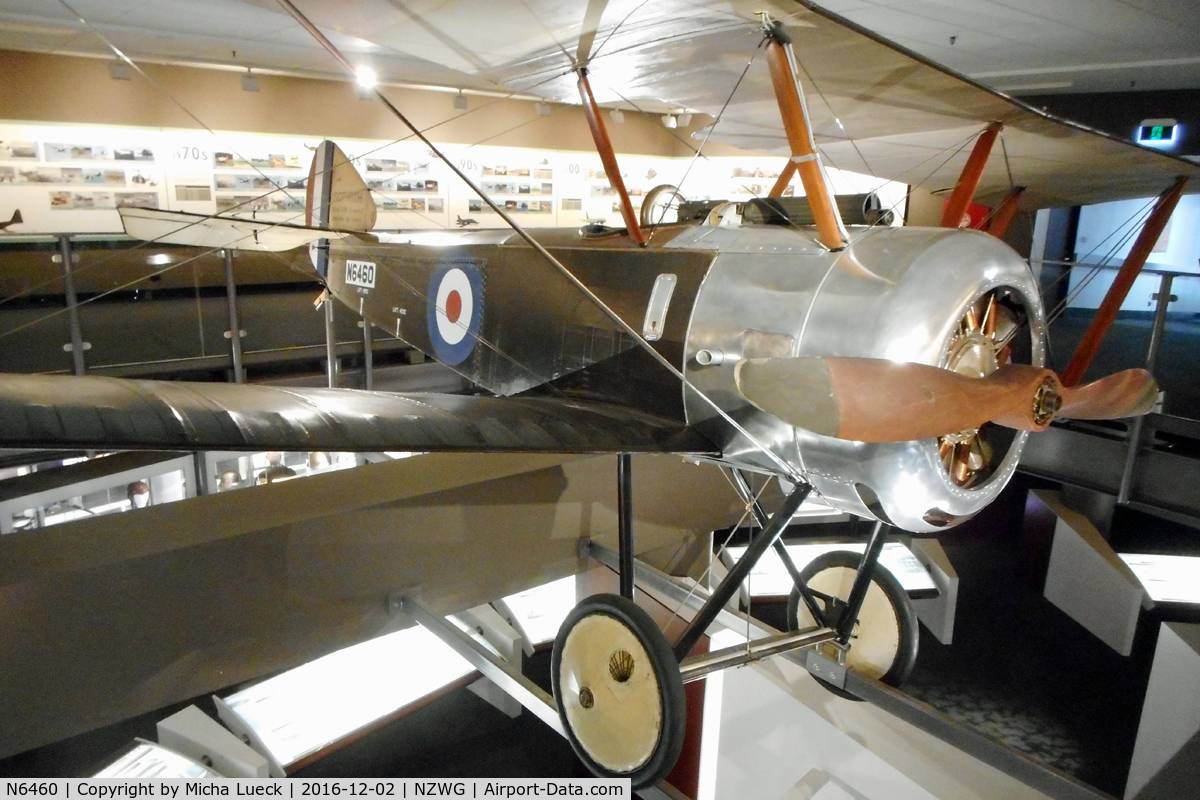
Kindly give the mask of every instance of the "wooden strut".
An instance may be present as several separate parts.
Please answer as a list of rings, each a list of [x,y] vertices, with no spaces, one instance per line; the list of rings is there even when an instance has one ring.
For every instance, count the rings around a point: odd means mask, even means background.
[[[768,194],[768,197],[775,198],[782,197],[784,191],[789,184],[796,172],[797,164],[789,159],[773,187]]]
[[[620,198],[622,216],[631,238],[640,245],[646,245],[647,238],[641,227],[620,173],[618,163],[599,108],[596,103],[587,78],[586,70],[580,68],[578,86],[583,104],[583,109],[589,125],[596,148],[603,164],[606,176]]]
[[[974,198],[993,145],[1003,125],[998,122],[992,122],[978,138],[950,197],[945,204],[940,227],[955,228],[961,227],[963,217]]]
[[[1142,229],[1065,370],[1061,373],[1060,378],[1064,386],[1075,386],[1080,382],[1095,356],[1104,337],[1115,320],[1123,303],[1172,214],[1187,184],[1187,178],[1180,176],[1173,185],[1159,196],[1154,208]]]
[[[807,116],[786,47],[791,44],[778,27],[767,27],[766,57],[776,97],[791,151],[793,169],[798,172],[813,214],[821,243],[831,250],[841,250],[848,244],[838,210],[832,199],[819,162]],[[782,192],[782,188],[777,181],[776,187]]]
[[[1006,196],[998,210],[983,227],[983,231],[1001,239],[1005,236],[1018,210],[1020,198],[1027,187],[1021,186],[1015,186]]]

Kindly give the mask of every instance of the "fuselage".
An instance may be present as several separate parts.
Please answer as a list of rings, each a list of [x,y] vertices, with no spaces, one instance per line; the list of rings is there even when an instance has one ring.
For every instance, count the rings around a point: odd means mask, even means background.
[[[582,291],[511,231],[490,230],[351,237],[330,245],[327,282],[335,297],[370,321],[448,365],[487,391],[506,396],[528,392],[632,406],[692,425],[720,447],[723,463],[779,474],[781,460],[803,476],[833,505],[855,514],[880,517],[912,532],[931,532],[967,519],[996,497],[1014,471],[1026,433],[992,433],[991,465],[967,486],[949,473],[938,440],[875,444],[837,440],[794,427],[752,406],[738,393],[732,370],[739,359],[850,355],[951,367],[963,317],[983,296],[999,292],[1028,319],[1013,358],[1042,364],[1042,312],[1033,278],[1024,260],[1000,241],[979,232],[912,228],[851,228],[851,247],[832,253],[817,242],[811,228],[745,224],[735,227],[675,226],[660,228],[644,248],[622,235],[559,229],[530,232],[567,270],[676,369],[668,371]]]

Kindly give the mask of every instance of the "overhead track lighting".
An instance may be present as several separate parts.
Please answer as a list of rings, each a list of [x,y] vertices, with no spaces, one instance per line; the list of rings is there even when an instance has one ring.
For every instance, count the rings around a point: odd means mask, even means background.
[[[258,76],[254,75],[248,67],[245,74],[241,76],[241,85],[243,91],[252,92],[258,92],[260,88],[259,85]]]
[[[548,103],[540,102],[535,104],[536,111],[539,116],[546,117],[550,116],[552,112],[551,107]]]
[[[618,109],[612,109],[610,112],[610,118],[614,124],[623,124],[625,117],[623,112]]]
[[[110,76],[113,80],[119,80],[128,81],[132,80],[132,70],[128,64],[122,61],[114,61],[109,63],[108,67]]]
[[[662,123],[666,128],[671,129],[677,128],[678,124],[676,116],[669,114],[661,116]]]
[[[453,108],[460,110],[466,110],[468,107],[468,101],[466,96],[461,90],[455,94],[453,100]]]
[[[692,113],[685,113],[678,115],[677,120],[679,127],[686,127],[691,124],[692,118]]]

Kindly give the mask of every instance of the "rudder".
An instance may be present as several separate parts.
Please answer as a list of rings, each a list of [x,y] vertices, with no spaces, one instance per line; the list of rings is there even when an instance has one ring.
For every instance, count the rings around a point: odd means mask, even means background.
[[[373,228],[376,221],[376,207],[368,187],[346,154],[333,141],[323,140],[316,149],[310,171],[306,194],[306,225],[312,227],[365,232]]]

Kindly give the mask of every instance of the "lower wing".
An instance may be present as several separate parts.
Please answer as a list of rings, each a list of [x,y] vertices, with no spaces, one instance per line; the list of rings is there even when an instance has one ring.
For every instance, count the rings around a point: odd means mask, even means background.
[[[13,374],[0,376],[0,447],[27,448],[290,451],[538,452],[561,453],[653,452],[717,454],[712,443],[681,423],[616,406],[554,398],[509,398],[431,394],[400,394],[342,389],[288,388],[268,386]]]

